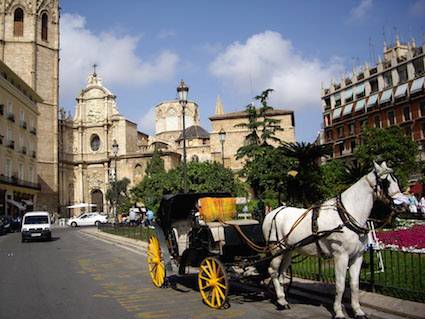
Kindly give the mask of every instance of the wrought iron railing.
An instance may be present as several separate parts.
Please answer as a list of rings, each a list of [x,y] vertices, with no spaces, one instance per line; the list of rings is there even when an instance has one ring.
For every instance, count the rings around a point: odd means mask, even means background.
[[[387,249],[381,250],[381,261],[377,252],[371,248],[365,254],[360,279],[360,285],[364,289],[404,299],[425,302],[425,254],[391,250]],[[296,257],[294,260],[293,266],[293,274],[298,277],[330,283],[335,283],[334,266],[333,259],[327,259],[316,257],[309,257],[298,262]]]

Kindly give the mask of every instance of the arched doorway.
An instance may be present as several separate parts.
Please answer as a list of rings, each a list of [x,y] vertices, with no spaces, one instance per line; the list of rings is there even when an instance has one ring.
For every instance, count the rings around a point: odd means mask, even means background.
[[[91,203],[96,205],[95,210],[98,212],[103,212],[103,194],[101,190],[97,189],[91,192]]]

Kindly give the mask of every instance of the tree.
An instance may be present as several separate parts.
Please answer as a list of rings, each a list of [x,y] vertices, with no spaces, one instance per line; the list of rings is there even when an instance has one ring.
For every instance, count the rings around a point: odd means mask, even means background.
[[[111,182],[108,189],[106,193],[106,198],[111,204],[111,206],[117,209],[116,213],[121,212],[127,212],[132,205],[132,203],[129,197],[128,190],[127,192],[130,181],[128,178],[123,178],[123,179]],[[116,218],[118,216],[113,216]]]
[[[187,172],[189,192],[229,192],[233,196],[240,196],[246,194],[246,188],[242,182],[237,178],[231,170],[215,162],[189,162],[187,166]],[[160,167],[155,171],[150,172],[150,174],[145,176],[143,180],[130,191],[135,198],[143,201],[147,207],[154,210],[158,209],[162,196],[166,194],[183,192],[183,170],[181,165],[167,172]]]
[[[324,197],[329,198],[333,197],[345,190],[347,186],[344,182],[346,174],[345,167],[344,163],[340,160],[335,159],[327,162],[320,167],[322,178],[321,189]]]
[[[377,128],[368,128],[363,131],[363,143],[357,147],[354,155],[361,164],[371,170],[373,161],[386,161],[389,167],[393,168],[397,177],[398,177],[403,187],[407,186],[409,175],[415,172],[420,167],[417,161],[418,155],[418,148],[415,142],[409,137],[404,135],[403,131],[398,125],[383,129]]]
[[[275,190],[279,191],[279,187],[281,178],[276,174],[284,170],[286,162],[278,159],[278,154],[272,144],[281,142],[276,136],[276,132],[283,129],[279,126],[280,121],[269,117],[269,112],[274,109],[266,103],[269,95],[273,90],[269,89],[262,92],[262,94],[255,97],[261,103],[261,107],[257,108],[252,103],[245,108],[248,115],[248,123],[237,124],[236,127],[242,127],[248,129],[249,133],[245,138],[245,145],[239,148],[236,155],[237,159],[245,159],[244,168],[240,171],[240,175],[245,178],[251,187],[256,198],[261,198],[267,190]]]
[[[295,143],[286,143],[281,146],[281,150],[284,155],[294,159],[295,163],[293,169],[297,173],[287,178],[287,194],[289,203],[293,205],[309,206],[318,202],[323,199],[324,195],[322,191],[322,172],[319,167],[319,161],[321,157],[332,154],[328,146],[302,142],[297,142]]]
[[[160,151],[155,150],[151,159],[147,165],[145,172],[145,176],[141,182],[131,189],[132,196],[137,200],[143,201],[144,205],[152,210],[156,210],[159,206],[160,200],[164,194],[172,193],[175,189],[174,187],[175,183],[170,177],[165,170],[164,161],[162,160]]]

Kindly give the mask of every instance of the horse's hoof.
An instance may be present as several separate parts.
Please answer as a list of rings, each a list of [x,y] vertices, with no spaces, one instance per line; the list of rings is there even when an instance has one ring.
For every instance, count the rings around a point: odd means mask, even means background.
[[[288,310],[290,309],[290,305],[288,304],[282,305],[278,303],[277,304],[277,310],[281,311],[282,310]]]

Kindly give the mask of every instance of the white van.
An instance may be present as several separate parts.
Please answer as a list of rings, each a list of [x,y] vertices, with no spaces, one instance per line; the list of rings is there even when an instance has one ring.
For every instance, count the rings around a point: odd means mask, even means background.
[[[22,236],[22,242],[25,242],[27,240],[38,239],[42,239],[50,241],[51,239],[51,224],[50,217],[48,212],[29,212],[24,215],[22,222],[21,232]]]

